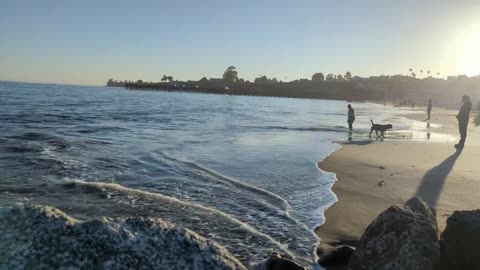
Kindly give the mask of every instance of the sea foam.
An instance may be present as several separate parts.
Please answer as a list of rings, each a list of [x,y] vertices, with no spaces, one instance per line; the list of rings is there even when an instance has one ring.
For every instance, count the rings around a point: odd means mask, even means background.
[[[246,270],[245,266],[235,258],[224,248],[215,242],[204,238],[192,231],[169,224],[159,219],[143,218],[112,219],[106,218],[85,222],[81,222],[52,207],[33,205],[26,205],[8,209],[1,209],[0,230],[0,269],[129,269],[191,269]]]

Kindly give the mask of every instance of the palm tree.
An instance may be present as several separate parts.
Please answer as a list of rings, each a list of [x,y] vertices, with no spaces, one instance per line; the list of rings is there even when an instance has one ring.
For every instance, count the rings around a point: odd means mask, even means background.
[[[430,70],[427,70],[427,76],[429,76],[430,72]]]
[[[167,76],[166,79],[170,82],[174,81],[173,80],[173,77],[171,76]]]
[[[163,76],[161,80],[162,82],[166,82],[168,80],[166,75],[163,75]]]
[[[412,72],[411,74],[414,79],[416,78],[416,73]]]
[[[420,70],[421,76],[423,72],[423,71],[424,70]]]
[[[440,77],[440,72],[437,72],[437,77]]]

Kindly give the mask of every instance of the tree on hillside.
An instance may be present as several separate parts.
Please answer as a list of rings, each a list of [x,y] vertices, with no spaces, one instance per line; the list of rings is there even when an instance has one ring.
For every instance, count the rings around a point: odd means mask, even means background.
[[[350,72],[348,71],[347,71],[344,77],[346,80],[351,80],[352,78],[352,76]]]
[[[171,82],[173,81],[173,77],[171,76],[167,76],[166,80],[167,79],[170,83]]]
[[[343,80],[343,78],[341,74],[340,74],[338,75],[337,76],[338,81],[339,80]]]
[[[416,78],[416,73],[412,72],[411,74],[414,79]]]
[[[321,73],[316,73],[312,75],[312,81],[323,81],[325,79],[323,73],[319,72]]]
[[[223,75],[223,79],[228,82],[232,82],[235,83],[238,79],[238,72],[237,72],[235,67],[233,66],[229,66],[225,71]]]
[[[198,81],[201,82],[203,83],[208,81],[209,80],[205,77],[204,77]]]
[[[427,77],[431,76],[430,75],[430,70],[427,70]]]
[[[139,84],[143,83],[143,80],[137,80],[136,84],[137,83]]]
[[[334,75],[330,73],[326,76],[326,80],[329,81],[334,80]]]
[[[264,75],[256,78],[255,77],[254,83],[256,84],[260,84],[264,83],[263,84],[268,82],[268,78]]]

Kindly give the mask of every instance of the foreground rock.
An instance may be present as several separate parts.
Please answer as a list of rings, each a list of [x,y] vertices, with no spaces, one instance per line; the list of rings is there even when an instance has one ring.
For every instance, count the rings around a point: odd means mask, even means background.
[[[237,269],[246,269],[243,265],[218,244],[208,240],[189,230],[175,227],[159,220],[138,218],[126,219],[105,219],[86,222],[79,222],[57,209],[43,206],[26,206],[2,211],[0,215],[0,269],[151,269],[195,269],[200,270],[214,269],[218,270]]]
[[[266,261],[260,268],[260,269],[265,270],[306,270],[306,269],[290,259],[284,258],[278,253],[274,252],[270,256]]]
[[[415,197],[408,201],[402,206],[392,206],[379,215],[367,228],[360,241],[359,245],[351,257],[348,268],[353,270],[368,269],[385,270],[389,269],[406,270],[420,269],[425,270],[435,269],[439,265],[440,250],[438,242],[438,230],[435,211],[419,198]]]
[[[336,247],[327,251],[320,255],[318,262],[321,266],[327,269],[342,268],[346,268],[349,262],[351,256],[355,250],[354,248],[346,245],[343,245]]]
[[[442,247],[442,262],[444,265],[444,269],[480,270],[480,257],[478,254],[478,246],[480,242],[480,210],[475,210],[473,211],[455,211],[447,220],[447,225],[442,235],[442,239],[441,243]]]

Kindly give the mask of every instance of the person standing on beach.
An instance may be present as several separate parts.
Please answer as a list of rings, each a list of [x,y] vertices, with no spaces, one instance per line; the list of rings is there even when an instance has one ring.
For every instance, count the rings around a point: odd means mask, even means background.
[[[467,134],[467,130],[471,109],[472,103],[471,105],[470,97],[466,95],[465,94],[462,98],[462,100],[463,104],[457,116],[456,117],[458,121],[459,125],[460,139],[459,143],[454,146],[457,148],[463,148],[465,143]]]
[[[353,123],[355,120],[355,114],[354,110],[350,104],[346,107],[348,107],[348,116],[347,120],[349,127],[349,133],[352,133],[353,131]]]
[[[430,120],[432,107],[432,99],[429,99],[429,103],[427,109],[427,120]]]

